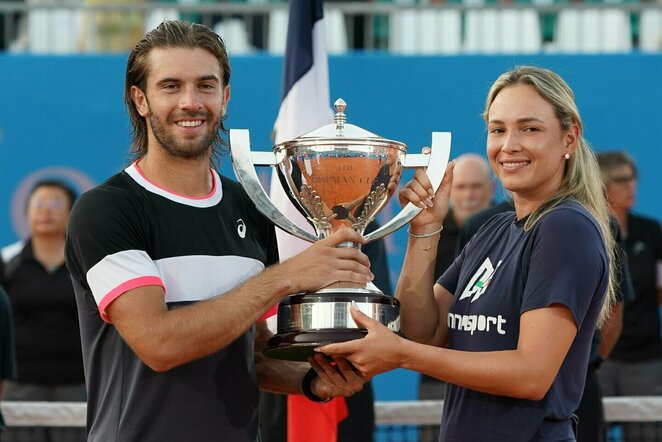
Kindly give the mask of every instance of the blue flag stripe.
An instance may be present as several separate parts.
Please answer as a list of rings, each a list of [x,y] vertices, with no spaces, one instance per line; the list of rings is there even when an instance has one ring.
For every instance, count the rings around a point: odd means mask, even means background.
[[[289,18],[285,59],[286,61],[283,80],[283,92],[282,99],[286,97],[292,87],[305,73],[309,71],[313,63],[313,51],[312,30],[315,23],[323,18],[323,11],[322,0],[290,0],[289,11]]]

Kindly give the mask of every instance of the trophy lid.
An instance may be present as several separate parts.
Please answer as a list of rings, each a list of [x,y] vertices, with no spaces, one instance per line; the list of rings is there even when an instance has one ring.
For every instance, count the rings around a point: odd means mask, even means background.
[[[348,145],[376,145],[394,147],[406,152],[406,145],[400,142],[386,139],[355,125],[346,123],[347,120],[345,112],[347,105],[343,98],[338,98],[334,104],[335,112],[332,123],[323,126],[289,141],[283,142],[274,146],[274,151],[300,146],[329,145],[347,146]]]

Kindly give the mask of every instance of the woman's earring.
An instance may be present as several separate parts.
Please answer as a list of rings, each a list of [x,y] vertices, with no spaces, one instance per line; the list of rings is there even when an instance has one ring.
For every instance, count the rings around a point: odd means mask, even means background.
[[[565,159],[568,160],[570,159],[570,154],[568,153],[567,152],[564,156]]]

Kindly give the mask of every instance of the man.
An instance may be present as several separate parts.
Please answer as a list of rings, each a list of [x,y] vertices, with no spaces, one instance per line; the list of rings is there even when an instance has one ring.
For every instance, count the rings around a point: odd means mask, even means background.
[[[365,382],[344,359],[337,359],[334,366],[318,355],[308,360],[314,368],[307,371],[308,364],[266,360],[261,351],[270,335],[264,322],[255,322],[283,297],[292,293],[315,290],[338,281],[364,283],[372,279],[366,256],[357,250],[334,248],[343,241],[363,242],[359,234],[347,228],[280,264],[265,267],[278,261],[274,227],[259,214],[240,186],[211,169],[230,95],[230,69],[223,41],[205,26],[178,21],[166,21],[145,35],[128,57],[124,96],[133,126],[135,162],[105,183],[82,196],[71,214],[67,243],[67,263],[71,271],[78,304],[88,396],[88,440],[93,441],[254,441],[258,440],[258,387],[291,394],[305,394],[310,400],[323,401],[333,396],[350,395],[360,390]]]
[[[465,154],[457,157],[453,175],[453,179],[449,201],[450,209],[443,222],[443,232],[440,237],[435,266],[435,280],[439,278],[452,263],[456,256],[457,243],[461,229],[467,219],[478,212],[490,207],[494,192],[494,184],[491,176],[490,167],[486,160],[481,156],[476,154]],[[422,374],[419,389],[419,399],[430,400],[444,399],[446,383]],[[438,440],[439,428],[435,427],[421,430],[421,437],[426,440]]]
[[[337,442],[357,442],[372,441],[374,438],[375,422],[374,395],[372,383],[368,381],[361,391],[346,399],[348,416],[338,423]],[[288,438],[287,428],[288,418],[287,397],[283,395],[261,392],[260,397],[260,425],[263,442],[286,442]],[[375,277],[373,283],[388,296],[392,296],[392,292],[385,241],[382,239],[365,245],[361,248],[369,258],[372,271]],[[380,226],[377,221],[373,221],[367,226],[366,233],[376,230]]]
[[[581,442],[601,442],[605,440],[605,421],[602,400],[603,395],[598,380],[598,370],[603,362],[609,355],[617,341],[622,329],[623,301],[633,297],[633,290],[627,264],[624,241],[620,234],[616,220],[611,218],[611,226],[618,248],[618,273],[616,293],[616,301],[608,318],[599,330],[595,331],[591,344],[589,360],[582,398],[575,414],[579,419],[576,430],[577,440]],[[509,199],[476,214],[467,219],[458,238],[458,254],[481,226],[498,213],[514,210],[513,202]]]
[[[451,209],[444,220],[443,230],[437,251],[437,258],[435,266],[435,279],[438,279],[454,260],[456,255],[456,244],[459,232],[467,219],[471,216],[491,206],[494,193],[494,184],[491,176],[489,164],[482,156],[474,154],[463,154],[456,159],[453,182],[451,187],[450,202]]]
[[[610,209],[616,218],[624,239],[634,293],[633,299],[625,300],[623,311],[623,326],[621,335],[608,359],[599,371],[600,386],[606,396],[631,396],[662,395],[662,339],[660,335],[660,323],[659,308],[662,298],[662,235],[659,222],[632,213],[636,197],[637,171],[635,163],[626,152],[600,152],[597,157],[605,184]],[[624,424],[624,435],[627,440],[661,440],[662,432],[656,424]]]
[[[621,333],[623,325],[623,308],[624,300],[631,299],[634,295],[631,280],[627,266],[627,258],[624,252],[624,242],[613,221],[612,225],[619,250],[619,274],[617,280],[617,297],[609,316],[601,328],[595,331],[590,348],[589,360],[582,398],[575,413],[579,419],[577,426],[577,440],[583,442],[602,442],[606,440],[606,426],[603,403],[603,394],[599,381],[599,370],[603,363],[610,355]]]

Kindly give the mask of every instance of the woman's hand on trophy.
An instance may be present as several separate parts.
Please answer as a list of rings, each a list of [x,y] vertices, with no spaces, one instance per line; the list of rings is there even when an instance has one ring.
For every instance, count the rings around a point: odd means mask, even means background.
[[[430,232],[439,228],[448,211],[449,205],[449,199],[453,176],[453,171],[455,163],[454,160],[448,163],[442,182],[435,193],[427,174],[423,169],[419,169],[415,172],[414,177],[399,194],[399,198],[400,202],[403,206],[410,202],[415,205],[425,209],[410,222],[410,226],[413,234],[425,234]]]
[[[346,397],[354,394],[362,390],[364,385],[368,380],[361,375],[345,358],[339,357],[331,357],[321,354],[316,354],[312,357],[308,358],[308,361],[319,377],[312,382],[311,391],[317,396],[323,399],[342,396]]]
[[[351,310],[352,317],[359,328],[367,329],[368,333],[364,338],[326,345],[314,350],[336,358],[346,358],[351,364],[364,378],[368,380],[377,375],[400,367],[406,358],[406,352],[404,348],[407,341],[399,336],[377,321],[362,313],[353,302]]]
[[[349,247],[335,247],[346,242],[362,244],[364,240],[361,234],[351,228],[343,228],[328,237],[316,242],[310,247],[280,264],[279,271],[285,275],[289,275],[292,286],[291,293],[314,291],[339,281],[361,284],[365,284],[375,277],[370,270],[369,258],[357,248]]]

